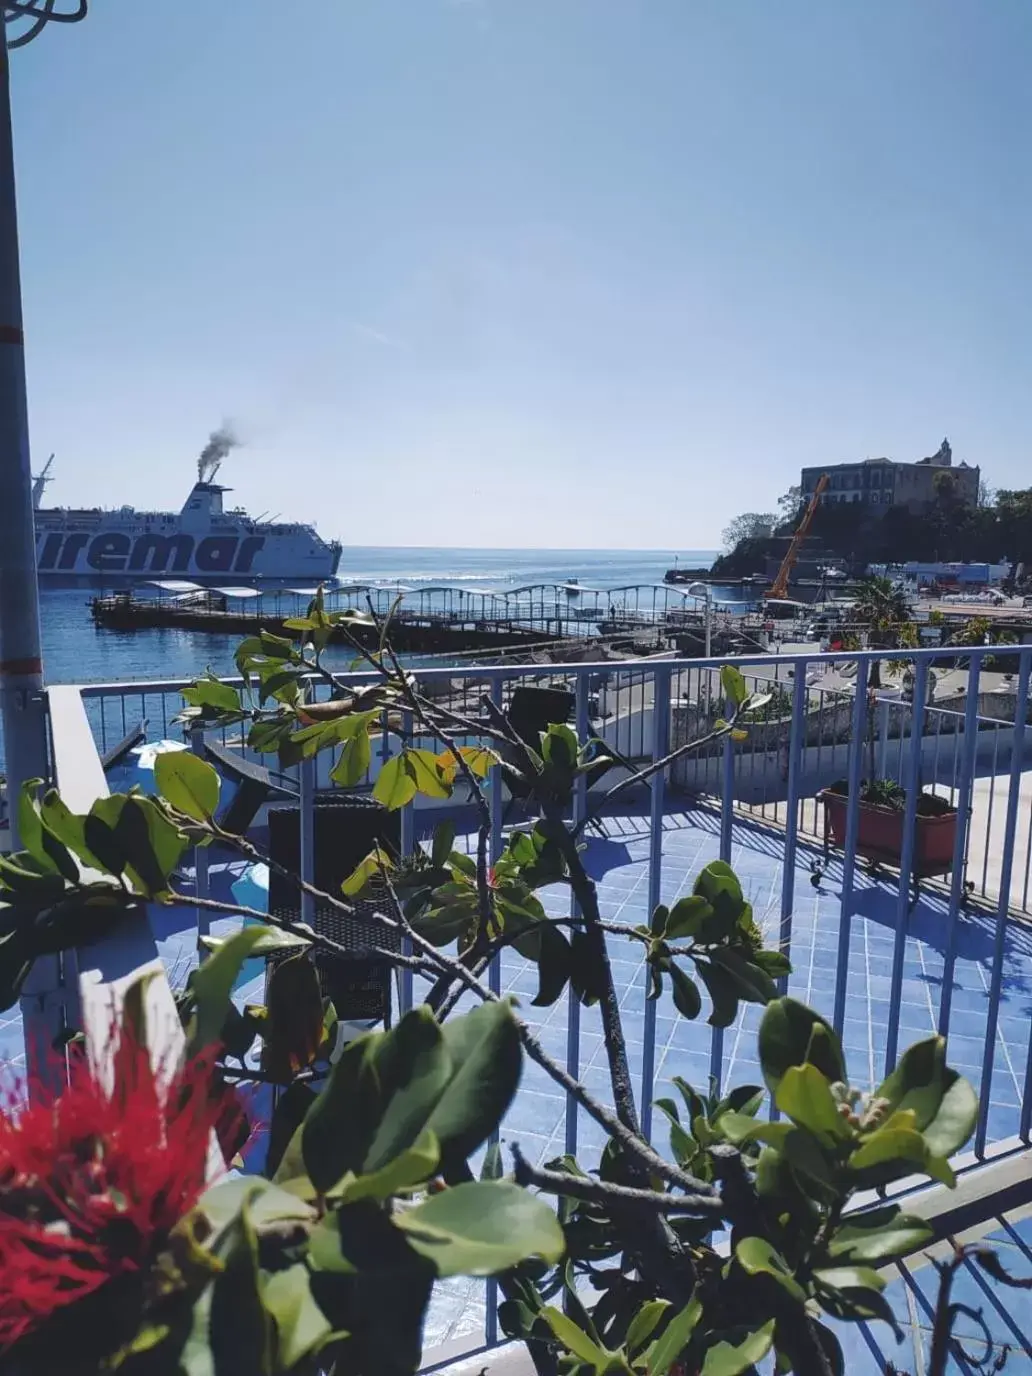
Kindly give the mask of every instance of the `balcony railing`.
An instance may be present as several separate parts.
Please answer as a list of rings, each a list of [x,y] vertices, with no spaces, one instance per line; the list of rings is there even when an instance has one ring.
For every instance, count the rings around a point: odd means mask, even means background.
[[[930,668],[942,651],[871,652],[840,656],[761,656],[733,661],[754,688],[774,693],[742,742],[727,739],[656,774],[618,815],[603,815],[605,835],[588,841],[604,917],[634,923],[684,891],[704,864],[718,856],[735,866],[769,944],[779,944],[794,964],[785,986],[829,1016],[842,1036],[856,1083],[877,1082],[907,1044],[936,1029],[950,1040],[950,1058],[979,1089],[980,1111],[969,1165],[1028,1147],[1032,1139],[1032,1029],[1026,1008],[1032,983],[1032,928],[1028,927],[1032,743],[1026,731],[1032,650],[1016,648],[1018,671],[989,716],[978,690],[984,650],[971,649],[961,708],[927,703]],[[718,661],[658,659],[617,663],[418,669],[420,687],[460,708],[476,709],[484,694],[503,706],[517,683],[568,687],[579,733],[603,737],[631,766],[658,759],[723,715]],[[699,1083],[752,1080],[756,1010],[748,1006],[726,1031],[677,1019],[665,999],[646,1001],[644,965],[619,945],[613,951],[629,1043],[637,1058],[637,1094],[647,1132],[653,1127],[650,1105],[674,1073]],[[501,1133],[540,1158],[576,1150],[588,1163],[603,1143],[575,1105],[529,1072]],[[78,692],[101,753],[146,718],[150,737],[176,735],[182,682],[83,686]],[[428,1343],[438,1357],[499,1340],[492,1287],[470,1282],[465,1289],[444,1286],[444,1311],[432,1317]],[[601,1088],[601,1040],[595,1012],[565,998],[548,1009],[524,1008],[547,1045],[564,1052],[570,1072]],[[898,825],[899,857],[870,870],[865,863],[859,785],[873,775],[898,781],[907,796]],[[932,787],[956,808],[955,833],[940,879],[925,875],[916,905],[912,885],[920,854],[919,792]],[[322,761],[294,775],[302,806],[302,876],[313,878],[311,806],[315,793],[332,785]],[[401,814],[402,849],[410,849],[432,829],[437,805],[419,799]],[[493,973],[494,987],[529,997],[536,987],[522,961],[508,951]],[[911,701],[869,687],[874,663],[889,660],[907,667]],[[839,845],[826,843],[820,792],[841,779],[845,790]],[[494,850],[501,848],[507,802],[500,778],[489,789]],[[385,727],[366,780],[367,786],[400,742]],[[407,976],[401,1002],[420,997]],[[197,883],[201,887],[207,852],[199,851]],[[243,750],[242,739],[230,733],[221,743]]]

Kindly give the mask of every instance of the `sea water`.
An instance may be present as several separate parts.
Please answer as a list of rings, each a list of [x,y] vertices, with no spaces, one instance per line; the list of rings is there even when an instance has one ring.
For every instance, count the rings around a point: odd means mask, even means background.
[[[677,564],[683,567],[709,567],[715,551],[544,550],[350,546],[343,553],[337,579],[345,583],[397,584],[414,590],[435,585],[454,585],[472,592],[483,590],[507,591],[525,585],[577,582],[587,591],[661,583],[666,570]],[[47,684],[189,680],[209,670],[220,675],[236,673],[232,654],[241,637],[163,628],[127,632],[95,627],[88,604],[98,590],[84,587],[60,588],[43,586],[40,595],[44,671]],[[352,656],[344,649],[327,655],[329,667],[346,667]],[[2,727],[0,723],[0,772],[3,760]],[[736,592],[716,590],[718,596],[736,597]]]
[[[666,551],[500,550],[429,548],[347,547],[343,554],[337,579],[345,583],[399,584],[412,589],[443,584],[460,586],[472,592],[483,590],[507,591],[523,585],[577,581],[586,589],[604,589],[662,582],[665,571],[677,562],[684,567],[707,567],[714,557],[713,551],[688,551],[675,555]],[[45,678],[51,684],[192,678],[210,669],[217,674],[234,674],[233,651],[241,637],[163,628],[124,632],[94,627],[88,607],[92,592],[84,588],[41,589],[41,616]]]

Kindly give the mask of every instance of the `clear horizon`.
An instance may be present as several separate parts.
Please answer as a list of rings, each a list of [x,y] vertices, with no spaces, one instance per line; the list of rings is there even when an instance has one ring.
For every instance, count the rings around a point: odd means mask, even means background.
[[[221,474],[249,513],[281,512],[351,546],[710,551],[732,515],[771,508],[804,466],[879,456],[911,461],[935,451],[944,435],[992,487],[1027,486],[1032,297],[1029,271],[1032,7],[1022,1],[875,0],[863,7],[711,0],[610,0],[359,0],[307,10],[292,26],[273,0],[250,0],[246,12],[197,0],[97,0],[84,24],[52,27],[12,60],[33,469],[57,452],[47,504],[180,508],[208,433],[228,417],[245,441]]]

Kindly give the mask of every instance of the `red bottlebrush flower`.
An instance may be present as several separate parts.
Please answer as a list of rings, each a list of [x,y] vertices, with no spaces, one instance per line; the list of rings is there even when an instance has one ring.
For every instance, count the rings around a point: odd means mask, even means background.
[[[82,1058],[72,1068],[69,1084],[57,1098],[29,1103],[13,1092],[0,1112],[0,1351],[33,1332],[56,1312],[90,1296],[111,1279],[147,1271],[177,1223],[196,1204],[207,1183],[210,1135],[224,1109],[224,1100],[211,1094],[211,1056],[198,1057],[173,1075],[152,1067],[150,1054],[127,1029],[120,1030],[113,1052],[113,1073],[106,1076]]]

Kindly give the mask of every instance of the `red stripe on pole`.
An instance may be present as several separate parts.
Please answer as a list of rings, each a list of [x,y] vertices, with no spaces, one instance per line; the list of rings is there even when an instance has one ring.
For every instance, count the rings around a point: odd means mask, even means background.
[[[4,325],[0,325],[0,344],[11,344],[20,345],[24,343],[24,338],[23,331],[17,327]]]
[[[18,659],[0,660],[0,674],[9,676],[38,674],[42,672],[42,661],[37,658],[28,658],[26,659]]]

